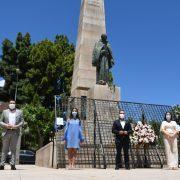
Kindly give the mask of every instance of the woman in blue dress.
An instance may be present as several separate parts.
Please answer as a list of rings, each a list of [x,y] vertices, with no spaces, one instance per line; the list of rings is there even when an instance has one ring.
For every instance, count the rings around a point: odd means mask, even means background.
[[[79,118],[78,108],[73,108],[71,111],[70,118],[67,122],[64,134],[64,138],[68,152],[69,168],[74,168],[75,166],[75,161],[77,156],[77,152],[80,147],[80,144],[82,144],[84,140],[84,138],[82,134],[82,129],[81,122]]]

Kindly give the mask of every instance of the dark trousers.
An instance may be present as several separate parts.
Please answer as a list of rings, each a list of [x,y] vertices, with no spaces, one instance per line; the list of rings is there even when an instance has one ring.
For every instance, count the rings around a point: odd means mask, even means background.
[[[116,167],[118,168],[122,167],[122,148],[124,153],[124,157],[125,167],[128,168],[129,166],[129,140],[116,140],[115,145],[116,143]]]

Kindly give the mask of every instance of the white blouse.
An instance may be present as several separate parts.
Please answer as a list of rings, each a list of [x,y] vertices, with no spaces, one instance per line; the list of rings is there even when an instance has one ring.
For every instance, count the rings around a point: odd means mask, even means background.
[[[171,134],[175,133],[175,132],[179,131],[178,128],[177,123],[174,121],[166,122],[168,121],[163,121],[161,125],[160,131],[163,131],[164,130]]]

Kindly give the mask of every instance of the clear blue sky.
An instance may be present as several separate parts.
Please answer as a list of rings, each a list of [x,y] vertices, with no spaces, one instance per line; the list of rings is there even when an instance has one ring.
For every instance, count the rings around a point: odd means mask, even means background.
[[[113,72],[116,84],[122,88],[122,100],[129,101],[152,103],[173,105],[180,104],[180,0],[105,0],[106,8],[107,33],[112,47],[114,56],[116,63]],[[36,42],[46,38],[53,40],[56,34],[66,34],[71,42],[75,43],[76,41],[81,0],[5,0],[1,0],[0,5],[1,18],[0,23],[0,43],[4,38],[8,38],[14,42],[17,32],[29,32],[32,37],[32,41]]]

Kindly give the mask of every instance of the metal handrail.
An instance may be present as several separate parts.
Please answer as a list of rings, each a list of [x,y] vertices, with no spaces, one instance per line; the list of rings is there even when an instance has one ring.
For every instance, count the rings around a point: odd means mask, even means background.
[[[100,151],[102,155],[103,159],[103,161],[104,169],[108,168],[107,167],[106,159],[103,145],[102,138],[100,130],[100,127],[97,115],[97,112],[96,103],[94,99],[94,105],[95,115],[95,119],[97,123],[98,127],[99,138],[100,142],[100,147],[101,151]]]

